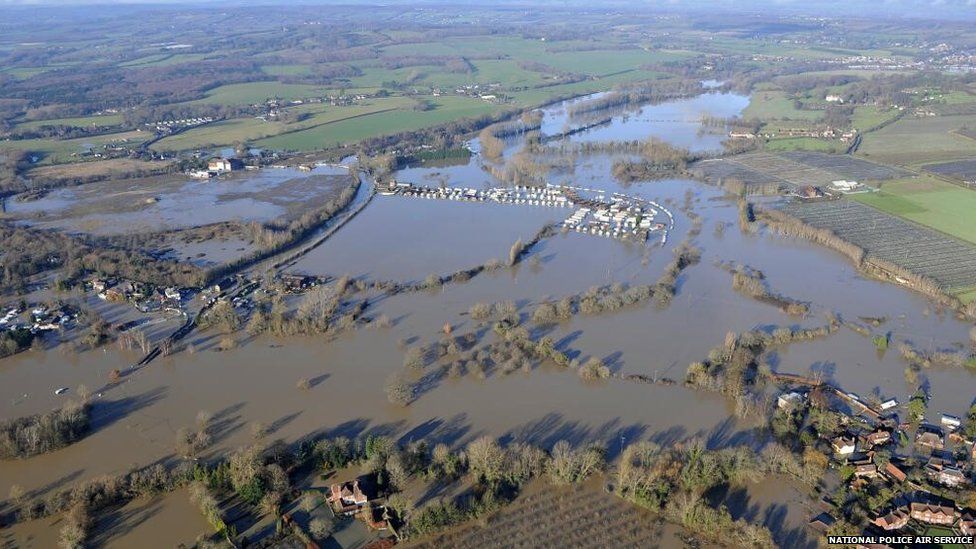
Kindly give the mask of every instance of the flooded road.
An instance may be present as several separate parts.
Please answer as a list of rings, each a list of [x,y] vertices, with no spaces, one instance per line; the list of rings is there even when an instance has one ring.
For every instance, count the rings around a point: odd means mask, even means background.
[[[542,240],[522,263],[435,290],[384,297],[371,304],[370,315],[387,315],[392,328],[364,328],[329,341],[321,336],[299,338],[241,337],[237,349],[217,351],[218,334],[203,332],[190,337],[193,350],[162,358],[107,388],[109,371],[133,364],[137,355],[112,348],[81,353],[31,351],[0,361],[0,416],[17,417],[47,411],[65,402],[51,390],[83,384],[96,392],[93,435],[52,454],[0,464],[0,495],[16,482],[37,496],[59,486],[173,457],[176,430],[192,425],[200,409],[214,414],[214,444],[204,455],[215,455],[253,441],[251,424],[260,423],[276,438],[292,441],[311,434],[344,435],[387,434],[405,442],[422,439],[460,446],[484,434],[548,446],[560,440],[604,443],[613,458],[623,444],[646,438],[666,445],[697,436],[713,447],[756,443],[753,423],[734,418],[732,406],[723,396],[687,389],[680,384],[689,363],[704,358],[728,333],[780,326],[820,326],[829,312],[854,322],[861,315],[888,319],[879,329],[928,349],[950,348],[968,340],[969,325],[937,311],[925,298],[898,287],[863,278],[845,258],[824,248],[766,233],[744,234],[737,228],[738,208],[716,188],[690,180],[672,179],[622,186],[609,175],[614,155],[579,156],[573,170],[556,179],[671,204],[677,219],[667,246],[647,246],[569,232]],[[690,239],[702,252],[702,261],[679,276],[677,295],[668,308],[640,305],[533,329],[534,335],[551,334],[561,349],[581,359],[598,356],[616,373],[675,379],[676,385],[635,384],[619,379],[586,383],[573,372],[536,364],[526,372],[449,375],[424,384],[416,400],[405,409],[388,403],[383,380],[402,369],[406,341],[412,346],[439,341],[445,322],[459,335],[480,329],[467,313],[472,304],[512,300],[527,319],[537,304],[613,283],[654,284],[694,224],[683,208],[686,203],[702,220],[701,232]],[[328,240],[297,261],[289,271],[411,282],[507,257],[514,241],[530,239],[545,223],[562,219],[568,211],[546,208],[377,196],[365,209]],[[766,358],[774,372],[817,373],[864,397],[873,393],[905,401],[910,392],[896,348],[880,355],[869,338],[843,328],[830,338],[774,350]],[[701,113],[723,117],[738,114],[748,102],[744,96],[709,93],[698,98],[655,105],[616,117],[608,124],[571,136],[572,140],[624,140],[656,136],[692,150],[706,151],[718,148],[723,136],[701,130]],[[769,522],[779,521],[781,541],[807,542],[799,531],[807,515],[801,497],[791,492],[780,499],[776,482],[727,497],[736,517],[767,513]],[[731,276],[718,262],[733,262],[761,269],[773,291],[810,304],[810,315],[798,319],[732,290]],[[973,373],[963,369],[933,368],[920,372],[932,395],[930,409],[962,415],[976,393]],[[417,184],[479,187],[503,185],[480,168],[483,159],[476,155],[464,165],[404,169],[396,179]],[[557,131],[564,125],[565,105],[547,108],[542,131]],[[295,387],[301,378],[311,381],[308,391]],[[136,540],[121,536],[105,543]]]

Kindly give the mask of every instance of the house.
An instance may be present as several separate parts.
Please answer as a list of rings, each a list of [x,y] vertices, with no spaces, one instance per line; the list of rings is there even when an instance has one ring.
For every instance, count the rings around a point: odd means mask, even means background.
[[[804,395],[795,391],[794,391],[780,395],[777,400],[777,408],[784,409],[790,408],[803,401]]]
[[[798,197],[810,199],[819,198],[825,196],[821,189],[815,186],[809,185],[805,185],[807,186],[800,187],[797,192]]]
[[[208,171],[220,173],[228,172],[243,169],[243,162],[237,159],[225,159],[220,157],[216,157],[208,161]]]
[[[898,530],[906,526],[911,517],[907,507],[903,506],[894,509],[884,515],[878,516],[871,522],[885,531]]]
[[[955,521],[956,515],[954,507],[948,505],[917,502],[910,503],[910,515],[913,519],[930,524],[951,525]]]
[[[885,473],[893,480],[899,482],[903,482],[906,480],[907,476],[905,472],[895,464],[889,461],[885,467]]]
[[[855,439],[847,437],[840,436],[832,440],[832,446],[836,454],[843,455],[850,455],[854,453],[855,449]]]
[[[822,512],[813,518],[807,525],[820,532],[825,532],[837,521],[833,516],[826,512]]]
[[[933,430],[924,430],[920,429],[916,436],[916,441],[915,439],[916,445],[928,447],[933,449],[940,450],[944,448],[944,439],[941,433]]]
[[[825,101],[829,103],[840,103],[840,104],[844,103],[844,99],[840,95],[829,94],[825,96]]]
[[[311,286],[312,281],[311,277],[301,275],[287,274],[283,274],[279,277],[288,292],[299,292],[304,290]]]
[[[962,420],[958,417],[948,414],[943,413],[941,416],[941,424],[951,431],[954,431],[960,428],[962,424]]]
[[[965,510],[962,514],[957,526],[963,535],[971,536],[976,535],[976,511],[970,510]]]
[[[104,299],[108,301],[119,302],[124,302],[127,298],[126,294],[122,290],[117,287],[113,287],[106,290],[101,295],[105,295]]]
[[[235,284],[235,281],[231,278],[226,278],[214,284],[213,289],[214,292],[217,293],[225,292]]]
[[[327,499],[337,514],[347,515],[353,515],[357,513],[368,504],[368,499],[364,492],[360,489],[359,479],[348,482],[331,484],[329,494]]]
[[[958,468],[951,466],[944,466],[935,479],[940,483],[948,487],[953,488],[968,484],[968,479],[964,473]]]
[[[112,286],[112,281],[105,279],[97,278],[92,280],[92,289],[96,292],[104,292],[108,288]]]
[[[856,466],[854,473],[855,477],[860,478],[874,478],[878,476],[878,471],[876,466],[872,463],[868,463],[866,464],[861,464]]]
[[[891,434],[887,431],[879,430],[869,434],[864,437],[864,441],[868,446],[872,447],[886,444],[891,441]]]
[[[181,291],[177,288],[173,287],[169,287],[164,290],[164,294],[167,299],[174,300],[179,300],[182,298]]]

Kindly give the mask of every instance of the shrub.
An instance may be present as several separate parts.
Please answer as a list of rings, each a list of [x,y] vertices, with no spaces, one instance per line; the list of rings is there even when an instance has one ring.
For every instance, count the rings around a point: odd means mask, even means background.
[[[610,368],[605,365],[602,361],[594,357],[588,360],[579,370],[580,377],[587,380],[606,379],[610,377],[611,373]]]
[[[391,403],[398,404],[402,406],[406,406],[414,399],[414,387],[399,375],[394,372],[386,381],[385,389],[388,399]]]

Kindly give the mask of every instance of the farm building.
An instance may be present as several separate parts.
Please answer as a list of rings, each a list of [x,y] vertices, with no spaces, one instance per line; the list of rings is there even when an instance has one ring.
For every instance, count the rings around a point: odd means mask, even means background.
[[[858,186],[858,182],[851,180],[836,180],[831,182],[831,187],[835,190],[842,192],[850,192],[855,190]]]
[[[213,172],[222,173],[242,169],[244,164],[238,159],[228,159],[217,157],[208,161],[208,170]]]

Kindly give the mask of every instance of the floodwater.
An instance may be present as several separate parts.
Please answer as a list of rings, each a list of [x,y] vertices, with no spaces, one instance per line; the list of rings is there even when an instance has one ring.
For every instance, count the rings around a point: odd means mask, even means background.
[[[212,530],[199,509],[190,501],[188,490],[182,489],[153,498],[137,499],[120,508],[114,509],[100,516],[95,523],[89,541],[92,546],[111,548],[124,548],[145,545],[147,540],[152,540],[152,546],[164,547],[193,546],[197,537]]]
[[[688,180],[664,180],[621,187],[610,174],[613,155],[580,157],[572,175],[574,184],[644,197],[672,205],[676,224],[667,244],[640,245],[572,232],[543,240],[523,263],[431,292],[407,293],[373,300],[369,313],[392,318],[391,328],[364,328],[329,341],[324,338],[241,338],[239,348],[217,352],[218,333],[194,333],[189,339],[195,350],[161,358],[127,375],[119,386],[105,387],[110,370],[134,364],[138,356],[112,348],[78,354],[33,351],[0,361],[0,417],[18,417],[49,410],[64,403],[52,390],[84,384],[101,394],[94,403],[95,431],[77,444],[51,454],[0,464],[0,495],[16,482],[37,496],[61,485],[173,458],[176,430],[192,425],[199,409],[214,413],[214,443],[209,456],[252,442],[250,425],[258,421],[272,431],[271,437],[292,441],[310,434],[342,435],[387,434],[405,441],[424,439],[460,446],[484,434],[548,446],[559,440],[605,443],[613,458],[623,444],[644,438],[667,444],[698,436],[713,447],[757,443],[751,422],[735,419],[730,405],[722,395],[694,391],[679,385],[689,362],[701,359],[731,331],[822,325],[829,311],[856,322],[859,315],[890,319],[880,329],[928,349],[949,348],[968,339],[968,325],[938,311],[925,299],[899,287],[863,278],[843,256],[810,244],[764,233],[744,234],[738,230],[736,205],[715,188]],[[630,383],[626,381],[584,382],[573,372],[537,365],[526,371],[429,379],[409,408],[390,405],[382,388],[389,374],[402,370],[404,351],[398,340],[414,345],[437,341],[446,322],[459,334],[483,330],[465,313],[473,303],[512,300],[527,317],[541,300],[580,293],[597,284],[654,284],[693,225],[680,206],[687,201],[704,222],[693,243],[702,250],[702,260],[679,277],[677,296],[666,310],[649,304],[533,329],[535,335],[550,334],[564,351],[583,360],[591,356],[602,358],[615,373],[667,377],[680,382],[672,386]],[[546,222],[565,218],[571,210],[378,196],[355,219],[289,269],[313,273],[414,281],[504,258],[516,238],[528,239]],[[869,339],[843,328],[828,339],[778,349],[767,357],[774,371],[824,374],[845,388],[867,397],[873,392],[905,402],[910,391],[902,375],[905,366],[893,348],[880,357]],[[711,94],[699,98],[651,106],[589,131],[573,135],[573,139],[629,139],[654,135],[700,151],[717,147],[716,135],[698,131],[697,114],[732,115],[746,106],[744,96]],[[779,525],[779,541],[805,543],[799,531],[808,512],[794,491],[777,500],[781,483],[772,481],[728,498],[737,517],[769,511]],[[764,271],[772,291],[811,303],[811,315],[798,320],[732,290],[730,275],[715,263],[738,262]],[[976,388],[970,371],[934,368],[921,374],[932,395],[930,409],[963,415]],[[419,184],[476,187],[495,184],[474,158],[461,166],[409,168],[396,177]],[[564,115],[564,105],[546,109],[546,117]],[[299,379],[311,380],[311,390],[296,389]]]
[[[771,531],[776,542],[782,547],[813,549],[819,547],[820,534],[806,526],[811,518],[821,512],[815,508],[816,501],[807,491],[798,486],[796,481],[782,475],[773,475],[754,483],[747,482],[743,486],[731,489],[724,489],[708,495],[713,504],[724,504],[734,519],[761,524]]]
[[[560,221],[572,213],[570,209],[507,206],[498,204],[433,200],[419,198],[381,195],[376,197],[371,205],[331,238],[295,264],[292,270],[309,274],[346,274],[384,280],[417,281],[431,274],[441,275],[482,264],[491,259],[506,260],[511,246],[519,239],[528,240],[548,221]]]
[[[749,97],[732,93],[707,93],[692,98],[669,101],[640,107],[636,109],[608,110],[607,114],[613,114],[611,122],[601,124],[587,131],[571,135],[568,140],[576,142],[630,141],[655,137],[673,145],[697,152],[720,149],[721,143],[726,137],[726,131],[708,131],[701,122],[703,116],[726,118],[739,115],[749,103]],[[543,124],[543,133],[558,133],[573,125],[564,108],[552,108],[551,114]]]
[[[307,173],[294,168],[272,168],[234,173],[208,180],[194,180],[182,175],[97,183],[53,190],[42,198],[30,201],[6,200],[7,215],[34,226],[103,235],[119,235],[150,231],[174,230],[228,221],[251,221],[266,222],[278,219],[293,219],[303,212],[335,196],[334,178],[347,175],[346,169],[322,166]]]

